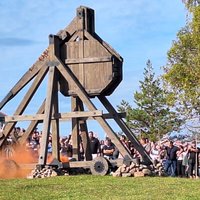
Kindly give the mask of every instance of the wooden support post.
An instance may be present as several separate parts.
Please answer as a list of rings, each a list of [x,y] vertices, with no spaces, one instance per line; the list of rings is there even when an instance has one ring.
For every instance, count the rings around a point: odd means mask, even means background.
[[[89,139],[87,125],[86,120],[79,120],[79,123],[81,135],[83,146],[85,156],[85,160],[88,161],[88,160],[92,160],[92,156],[91,152],[90,141]],[[84,111],[84,108],[83,103],[80,99],[80,98],[77,97],[78,109],[80,111]]]
[[[14,115],[19,115],[23,113],[26,108],[28,104],[31,100],[36,91],[43,79],[46,74],[48,68],[47,67],[43,67],[39,72],[39,73],[36,77],[31,86],[24,97],[22,101],[15,112]],[[7,138],[9,134],[12,130],[16,124],[16,122],[12,123],[9,123],[5,125],[3,133],[4,137],[1,141],[0,139],[0,148],[4,142]]]
[[[55,66],[51,66],[50,68],[49,66],[49,77],[48,81],[47,94],[45,106],[45,113],[44,111],[45,116],[44,121],[42,135],[41,141],[40,152],[38,164],[42,166],[46,165],[47,159],[47,153],[49,138],[50,131],[50,127],[52,112],[52,108],[53,96],[52,96],[54,85],[54,84]]]
[[[59,161],[60,161],[60,157],[59,146],[60,148],[59,141],[59,118],[58,118],[51,120],[52,130],[52,154],[53,158],[55,158]],[[53,94],[53,106],[52,110],[53,109],[52,113],[53,115],[58,114],[59,110],[58,112],[58,82],[57,77],[58,75],[56,70],[55,74],[54,85],[53,92],[52,96]]]
[[[77,118],[72,118],[72,140],[73,154],[73,158],[77,159],[75,160],[80,160],[80,144],[79,127],[79,122]],[[78,110],[77,103],[77,97],[71,97],[71,108],[72,112]]]
[[[148,163],[152,163],[152,161],[149,155],[137,139],[136,137],[125,123],[118,115],[114,108],[110,103],[105,96],[98,96],[99,99],[104,106],[108,111],[109,113],[113,115],[113,118],[128,138],[133,144],[135,148],[141,155],[144,161]]]

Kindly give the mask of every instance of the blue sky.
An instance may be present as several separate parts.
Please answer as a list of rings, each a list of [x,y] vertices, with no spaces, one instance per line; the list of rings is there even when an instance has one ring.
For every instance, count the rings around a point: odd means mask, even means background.
[[[146,61],[150,59],[157,75],[162,73],[161,67],[166,64],[166,54],[176,36],[176,34],[185,24],[186,11],[181,0],[155,0],[151,1],[147,0],[122,0],[118,1],[114,0],[103,0],[99,1],[89,0],[46,0],[40,1],[18,0],[0,0],[0,7],[0,81],[0,100],[2,100],[8,92],[37,59],[41,53],[48,45],[48,34],[55,34],[60,30],[67,26],[76,15],[76,8],[82,5],[90,7],[95,10],[95,28],[98,35],[115,49],[124,58],[123,71],[123,81],[115,91],[109,98],[110,101],[114,106],[119,105],[123,98],[133,104],[133,94],[139,87],[139,80],[142,80],[144,68],[146,67]],[[13,114],[17,106],[23,97],[25,90],[7,104],[1,111],[9,115]],[[30,114],[34,113],[40,105],[42,101],[42,95],[37,95],[26,112]],[[104,131],[95,123],[89,122],[89,130],[94,130],[101,138],[105,135]],[[60,107],[62,112],[66,112],[70,109],[68,100],[60,98]],[[69,133],[70,125],[61,125],[61,134],[65,135]],[[119,129],[114,123],[110,123],[115,131],[119,131]],[[45,85],[41,88],[43,95],[46,92]],[[25,124],[20,125],[25,127]]]

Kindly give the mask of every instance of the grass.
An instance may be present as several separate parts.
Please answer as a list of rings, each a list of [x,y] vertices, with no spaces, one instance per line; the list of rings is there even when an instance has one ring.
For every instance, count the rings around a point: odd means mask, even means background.
[[[119,199],[124,200],[132,199],[141,200],[188,200],[196,200],[200,199],[200,189],[199,191],[200,180],[195,180],[179,178],[150,177],[126,178],[107,176],[102,176],[81,175],[79,176],[64,176],[41,179],[8,179],[6,180],[0,179],[0,200],[47,200],[51,199],[56,200],[58,199],[63,200],[71,199],[76,200],[76,199],[85,200],[99,200],[103,199],[110,200],[112,199],[117,200]]]

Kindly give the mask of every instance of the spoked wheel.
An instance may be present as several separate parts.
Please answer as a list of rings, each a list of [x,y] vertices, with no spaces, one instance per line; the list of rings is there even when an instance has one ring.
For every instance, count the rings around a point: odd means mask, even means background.
[[[109,169],[109,164],[107,159],[103,157],[96,157],[93,161],[90,167],[90,168],[92,175],[99,175],[103,176],[107,174]]]

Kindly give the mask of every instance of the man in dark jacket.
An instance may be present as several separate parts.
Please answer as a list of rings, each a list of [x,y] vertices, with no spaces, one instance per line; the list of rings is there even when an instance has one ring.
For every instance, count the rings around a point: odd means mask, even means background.
[[[165,148],[167,156],[166,158],[165,169],[165,173],[169,174],[168,175],[173,177],[176,176],[177,160],[177,151],[181,150],[176,146],[173,145],[173,141],[170,141],[169,144],[170,145],[165,147]]]

